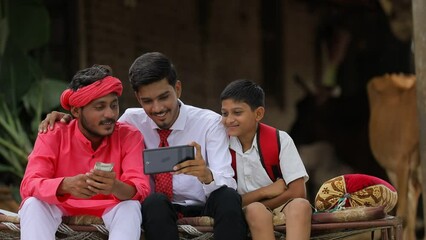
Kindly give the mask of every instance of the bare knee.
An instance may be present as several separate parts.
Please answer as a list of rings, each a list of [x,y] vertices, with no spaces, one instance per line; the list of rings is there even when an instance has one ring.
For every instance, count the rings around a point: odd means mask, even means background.
[[[306,240],[310,238],[311,226],[311,220],[312,212],[311,207],[309,203],[306,199],[300,198],[296,198],[289,203],[284,209],[284,213],[286,217],[287,235],[287,239],[302,239]]]
[[[288,203],[288,205],[284,208],[284,212],[286,216],[286,219],[291,219],[303,221],[310,221],[312,215],[312,211],[311,206],[308,200],[301,198],[297,198]]]
[[[247,222],[250,228],[254,228],[263,226],[266,224],[272,223],[272,214],[263,204],[258,202],[254,202],[246,206],[245,210],[245,214]]]

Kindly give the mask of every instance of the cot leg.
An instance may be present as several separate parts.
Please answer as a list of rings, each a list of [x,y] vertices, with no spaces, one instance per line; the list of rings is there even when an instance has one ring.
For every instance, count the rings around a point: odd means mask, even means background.
[[[396,232],[395,237],[396,235],[396,240],[401,240],[403,239],[402,235],[403,237],[402,222],[400,225],[399,223],[396,227],[396,231],[395,229]]]

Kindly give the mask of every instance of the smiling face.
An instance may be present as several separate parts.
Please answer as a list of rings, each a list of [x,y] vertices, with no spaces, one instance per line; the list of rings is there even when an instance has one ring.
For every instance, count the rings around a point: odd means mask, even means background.
[[[253,110],[250,107],[247,103],[236,101],[232,99],[226,99],[222,101],[222,106],[221,110],[222,116],[222,122],[226,128],[228,135],[237,137],[243,141],[251,142],[255,135],[257,127],[258,122],[263,118],[264,111],[264,107],[259,107]]]
[[[161,80],[145,85],[140,86],[138,90],[135,94],[138,101],[147,114],[156,124],[159,128],[164,129],[169,129],[173,124],[176,120],[179,114],[179,106],[178,99],[181,93],[181,82],[179,81],[176,82],[175,86],[170,85],[166,79]]]
[[[74,117],[78,118],[78,125],[80,130],[86,138],[93,142],[97,141],[100,139],[113,133],[115,125],[119,115],[119,106],[117,94],[112,93],[103,97],[95,99],[85,106],[80,108],[72,107],[71,111]]]

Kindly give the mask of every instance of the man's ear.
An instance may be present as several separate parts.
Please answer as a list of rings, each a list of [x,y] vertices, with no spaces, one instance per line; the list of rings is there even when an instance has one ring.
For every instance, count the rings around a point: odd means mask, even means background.
[[[81,108],[79,107],[74,107],[72,106],[70,110],[70,112],[74,119],[75,118],[79,118],[79,116],[81,112]]]
[[[182,90],[182,84],[180,80],[177,80],[174,89],[175,87],[176,94],[178,99],[179,98],[180,98]]]
[[[142,103],[138,95],[138,92],[136,91],[134,91],[135,96],[138,102],[141,106],[141,108],[142,106],[143,108]]]
[[[257,122],[259,122],[263,119],[265,111],[265,108],[261,106],[257,108],[256,108],[254,112],[255,112],[255,118]]]

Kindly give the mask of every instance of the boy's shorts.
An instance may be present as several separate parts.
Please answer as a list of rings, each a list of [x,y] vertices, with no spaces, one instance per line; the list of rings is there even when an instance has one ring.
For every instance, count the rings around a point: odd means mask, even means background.
[[[274,226],[280,225],[284,225],[286,221],[285,222],[286,218],[284,212],[284,208],[293,200],[295,199],[294,198],[290,199],[286,202],[280,206],[272,210],[268,208],[269,212],[270,210],[273,216],[273,222]]]

